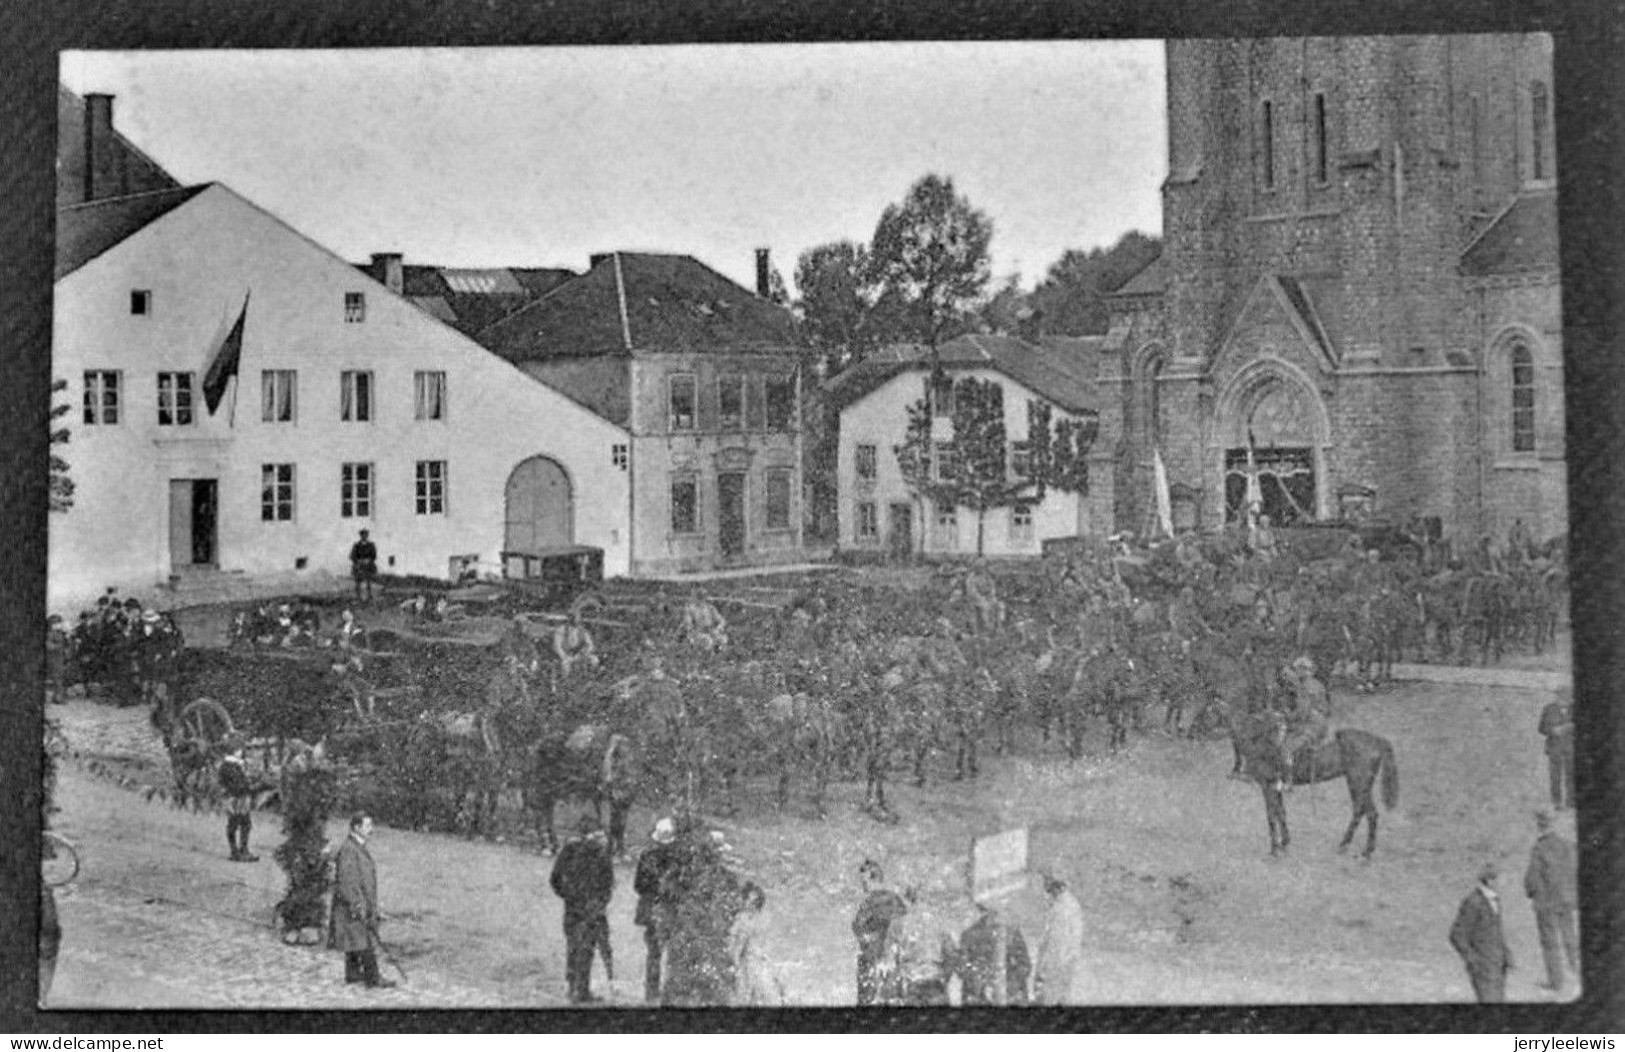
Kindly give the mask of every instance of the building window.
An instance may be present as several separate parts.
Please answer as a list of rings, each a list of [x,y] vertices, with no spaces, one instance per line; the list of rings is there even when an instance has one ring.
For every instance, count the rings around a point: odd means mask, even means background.
[[[189,372],[160,372],[157,377],[158,424],[162,426],[189,426],[194,422],[193,401],[193,374]]]
[[[373,465],[369,463],[343,463],[341,467],[341,518],[371,518],[373,498]]]
[[[148,290],[131,290],[130,297],[130,315],[135,316],[150,316],[152,309],[152,292]]]
[[[296,370],[262,370],[262,422],[294,422],[296,418]]]
[[[695,534],[699,532],[699,511],[698,478],[690,476],[672,479],[670,488],[671,504],[671,530],[673,534]]]
[[[292,521],[294,517],[295,481],[295,465],[291,463],[262,464],[262,520],[267,522]]]
[[[371,371],[350,371],[341,372],[341,420],[348,422],[371,422],[371,415],[373,386],[373,375]]]
[[[696,410],[697,392],[695,376],[686,374],[668,376],[669,412],[668,426],[670,431],[693,431],[696,425]]]
[[[791,513],[792,471],[785,469],[773,469],[766,472],[766,530],[787,530],[791,528]]]
[[[1030,505],[1021,504],[1011,507],[1010,512],[1009,539],[1012,545],[1028,545],[1032,543],[1034,534],[1033,523],[1033,511]]]
[[[855,471],[858,479],[872,481],[877,477],[878,455],[876,444],[858,444],[855,448]]]
[[[1263,185],[1266,190],[1273,189],[1275,185],[1275,163],[1273,147],[1274,124],[1273,117],[1273,102],[1266,100],[1261,103],[1261,115],[1259,132],[1260,140],[1260,154]]]
[[[414,375],[414,415],[416,420],[445,420],[446,404],[446,373],[442,371],[417,371]]]
[[[1528,346],[1521,341],[1513,343],[1511,351],[1512,391],[1512,448],[1515,453],[1535,452],[1535,393],[1533,356]]]
[[[629,446],[625,443],[614,443],[611,450],[613,466],[623,471],[628,470],[629,462]]]
[[[769,431],[788,431],[794,428],[795,386],[792,378],[770,378],[765,381],[766,426]]]
[[[1549,90],[1544,82],[1536,81],[1531,84],[1530,93],[1532,142],[1531,151],[1531,175],[1534,180],[1543,180],[1551,178],[1548,150],[1551,119]]]
[[[873,501],[857,503],[856,534],[857,540],[861,542],[876,542],[879,538],[878,509],[877,504]]]
[[[366,313],[365,293],[361,292],[345,292],[344,297],[344,318],[346,323],[359,323],[364,322]]]
[[[84,371],[83,419],[85,424],[96,425],[116,425],[119,421],[120,393],[120,372],[108,370]]]
[[[447,461],[417,461],[415,475],[415,510],[418,515],[443,515],[446,511]]]
[[[938,481],[947,482],[956,481],[958,473],[956,450],[954,444],[950,442],[936,442],[935,447],[935,461],[936,477]]]
[[[718,379],[719,429],[726,432],[744,430],[746,417],[746,384],[744,376],[725,376]]]
[[[957,509],[952,506],[936,505],[934,520],[938,547],[950,550],[957,548],[958,542],[958,530]]]
[[[1030,444],[1026,441],[1011,442],[1010,449],[1010,475],[1017,480],[1031,477],[1032,463]]]
[[[1482,118],[1480,97],[1474,93],[1469,99],[1469,118],[1471,186],[1475,189],[1480,189],[1482,185]]]
[[[1329,181],[1329,154],[1326,98],[1324,93],[1315,93],[1313,103],[1313,108],[1315,155],[1315,170],[1317,183],[1324,185]]]

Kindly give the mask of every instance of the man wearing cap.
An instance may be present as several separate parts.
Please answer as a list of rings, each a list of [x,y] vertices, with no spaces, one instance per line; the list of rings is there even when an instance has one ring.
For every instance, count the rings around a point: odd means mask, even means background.
[[[590,993],[591,966],[595,950],[602,953],[607,977],[613,981],[613,964],[606,910],[614,888],[613,867],[605,836],[596,818],[585,814],[578,823],[578,836],[566,843],[557,857],[550,878],[551,889],[564,900],[563,924],[566,942],[566,968],[569,999],[572,1004],[590,1003],[601,1000]]]
[[[1044,887],[1050,903],[1043,935],[1040,942],[1035,980],[1035,1001],[1040,1004],[1052,1005],[1070,1003],[1073,998],[1073,987],[1081,961],[1084,930],[1084,919],[1081,905],[1064,880],[1052,874],[1044,874]]]
[[[863,862],[859,869],[860,879],[865,896],[852,922],[852,930],[858,944],[856,973],[857,977],[857,1005],[864,1006],[890,999],[886,988],[891,977],[885,974],[892,924],[907,912],[907,905],[897,892],[886,886],[882,869],[878,863],[871,859]]]
[[[372,817],[359,811],[350,819],[348,836],[335,853],[335,883],[330,913],[329,948],[345,952],[345,983],[361,983],[374,988],[394,987],[396,982],[380,977],[377,959],[377,928],[379,917],[377,903],[376,868],[367,846],[373,826]]]
[[[368,530],[362,528],[359,532],[359,539],[353,544],[349,554],[356,599],[361,600],[365,588],[365,599],[370,602],[373,597],[373,584],[377,574],[377,562],[378,556],[376,545],[370,539]]]
[[[1505,940],[1502,922],[1502,905],[1495,887],[1498,877],[1498,867],[1493,862],[1484,864],[1479,873],[1478,884],[1463,900],[1449,934],[1449,942],[1462,958],[1478,1003],[1499,1003],[1505,1001],[1505,977],[1513,966],[1510,950]]]
[[[1549,782],[1552,807],[1557,810],[1573,807],[1573,782],[1574,732],[1571,712],[1568,697],[1560,695],[1544,708],[1539,718],[1538,729],[1545,739],[1545,749],[1548,760]]]
[[[222,760],[218,772],[219,783],[227,799],[227,833],[231,862],[257,862],[259,857],[249,852],[249,837],[252,827],[252,806],[255,787],[248,773],[243,752],[245,743],[241,734],[233,731],[225,741],[226,754]]]
[[[1294,758],[1301,748],[1318,744],[1325,738],[1329,729],[1330,711],[1329,696],[1325,687],[1314,675],[1313,661],[1307,656],[1299,656],[1293,660],[1288,670],[1294,696],[1293,708],[1288,716],[1288,729],[1281,742],[1282,781],[1287,789],[1294,783]],[[1314,772],[1304,771],[1303,776],[1312,780]]]
[[[1564,961],[1578,978],[1578,935],[1576,921],[1577,873],[1575,848],[1555,831],[1553,815],[1543,811],[1536,814],[1537,835],[1523,882],[1534,912],[1548,978],[1542,987],[1555,992],[1562,989],[1565,981]]]
[[[635,873],[633,887],[638,896],[634,923],[643,928],[646,948],[645,1001],[650,1004],[659,1004],[661,995],[662,957],[671,919],[669,915],[671,904],[665,901],[663,892],[670,884],[678,859],[674,848],[675,824],[671,817],[662,817],[656,822],[651,834],[652,845],[641,854]]]

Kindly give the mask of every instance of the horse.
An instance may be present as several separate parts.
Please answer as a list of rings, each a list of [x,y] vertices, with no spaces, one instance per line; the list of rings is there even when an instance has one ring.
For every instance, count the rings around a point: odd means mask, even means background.
[[[1503,656],[1508,616],[1512,605],[1510,579],[1499,573],[1478,574],[1468,579],[1461,595],[1460,617],[1463,628],[1462,648],[1464,661],[1471,662],[1467,648],[1475,639],[1479,645],[1481,663],[1489,664],[1492,653],[1497,662]]]
[[[567,734],[546,733],[530,747],[521,779],[521,797],[525,810],[532,818],[543,850],[554,854],[560,848],[553,821],[556,804],[561,799],[591,802],[596,816],[602,821],[604,803],[609,803],[610,815],[607,831],[611,852],[617,856],[625,852],[627,815],[639,792],[641,777],[641,754],[634,738],[602,724],[581,724]]]
[[[1369,860],[1375,851],[1379,816],[1372,789],[1380,776],[1383,807],[1392,810],[1399,801],[1399,776],[1392,746],[1387,739],[1363,730],[1345,729],[1334,732],[1330,740],[1298,750],[1289,771],[1282,769],[1279,746],[1284,724],[1268,715],[1232,725],[1233,742],[1243,761],[1243,771],[1259,785],[1264,799],[1272,857],[1285,853],[1290,842],[1282,784],[1288,780],[1295,786],[1343,778],[1350,793],[1353,815],[1338,846],[1339,853],[1348,848],[1362,819],[1367,820],[1368,832],[1362,858]]]

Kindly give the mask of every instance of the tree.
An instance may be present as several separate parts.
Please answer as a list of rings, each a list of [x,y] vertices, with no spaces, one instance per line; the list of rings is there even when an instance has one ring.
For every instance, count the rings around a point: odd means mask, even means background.
[[[73,505],[74,484],[68,473],[70,464],[54,450],[49,456],[49,490],[48,507],[51,512],[65,512]],[[51,427],[48,444],[53,447],[68,444],[70,435],[68,427]],[[50,411],[50,419],[53,424],[71,411],[71,404],[65,403],[53,405]],[[65,379],[55,379],[52,384],[52,394],[67,391],[68,384]]]
[[[984,554],[986,513],[991,509],[1041,501],[1049,488],[1082,494],[1088,493],[1088,455],[1096,434],[1096,423],[1064,417],[1054,421],[1048,404],[1037,400],[1029,404],[1028,439],[1013,448],[1008,441],[1004,413],[1004,387],[998,381],[964,377],[951,384],[951,407],[946,415],[935,411],[949,403],[946,378],[936,369],[926,379],[922,398],[908,407],[904,442],[894,448],[901,474],[911,489],[937,507],[967,508],[977,514],[977,555]],[[952,437],[945,441],[938,440],[936,416],[950,416]],[[1013,451],[1025,454],[1025,470],[1012,470]]]
[[[826,378],[832,377],[864,357],[875,341],[870,317],[876,292],[868,280],[868,252],[864,246],[848,241],[839,241],[808,249],[798,257],[794,278],[800,295],[796,305],[804,338],[818,356]]]
[[[1068,250],[1049,270],[1045,278],[1031,293],[1031,305],[1043,316],[1045,329],[1050,332],[1071,335],[1104,334],[1109,326],[1108,296],[1161,253],[1161,240],[1133,231],[1124,235],[1110,248],[1096,248],[1090,251]]]
[[[869,279],[881,289],[881,300],[890,295],[900,308],[910,335],[931,348],[934,361],[937,347],[963,324],[963,316],[977,303],[990,278],[990,244],[993,232],[993,222],[956,192],[951,179],[931,174],[916,182],[902,202],[885,208],[873,234],[869,254]]]

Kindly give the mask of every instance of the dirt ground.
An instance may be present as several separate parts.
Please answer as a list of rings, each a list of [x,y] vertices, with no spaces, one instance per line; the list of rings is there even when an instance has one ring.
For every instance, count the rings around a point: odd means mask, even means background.
[[[1229,745],[1140,735],[1120,755],[1106,755],[1097,741],[1077,764],[1033,741],[1008,760],[988,757],[977,781],[896,788],[897,825],[879,825],[860,810],[861,785],[837,785],[828,820],[813,819],[799,796],[783,816],[762,805],[720,820],[744,869],[766,889],[772,919],[770,947],[791,1004],[848,1005],[853,997],[852,915],[860,897],[855,870],[866,856],[882,861],[894,883],[917,885],[938,923],[953,931],[971,919],[963,900],[965,856],[971,836],[1022,825],[1030,828],[1034,867],[1067,877],[1085,907],[1087,966],[1071,996],[1084,1004],[1228,1004],[1468,1001],[1471,989],[1445,934],[1482,861],[1501,863],[1507,934],[1517,963],[1507,989],[1511,1000],[1547,1000],[1533,918],[1521,887],[1536,811],[1545,801],[1545,765],[1536,720],[1550,693],[1528,686],[1410,682],[1371,696],[1340,694],[1341,721],[1394,742],[1402,786],[1399,807],[1383,815],[1376,857],[1368,863],[1333,850],[1351,811],[1341,782],[1298,788],[1287,797],[1294,845],[1287,858],[1271,860],[1260,793],[1252,784],[1228,779]],[[281,836],[276,814],[256,817],[257,865],[228,863],[221,816],[173,809],[143,791],[162,780],[162,753],[141,712],[76,700],[53,708],[76,754],[63,765],[55,828],[80,845],[85,870],[60,898],[65,935],[53,1006],[544,1006],[564,1003],[563,950],[558,900],[545,887],[550,861],[527,842],[499,843],[381,828],[375,840],[385,936],[412,978],[401,989],[368,995],[338,983],[339,959],[321,948],[283,946],[269,924],[283,881],[269,855]],[[610,915],[617,966],[615,982],[594,981],[618,1005],[640,1000],[643,945],[632,920],[631,866],[621,865]],[[1033,945],[1041,933],[1041,902],[1031,891],[1012,910]],[[1561,671],[1561,657],[1517,662],[1525,669]],[[633,830],[646,831],[656,814],[644,806],[633,813]]]

